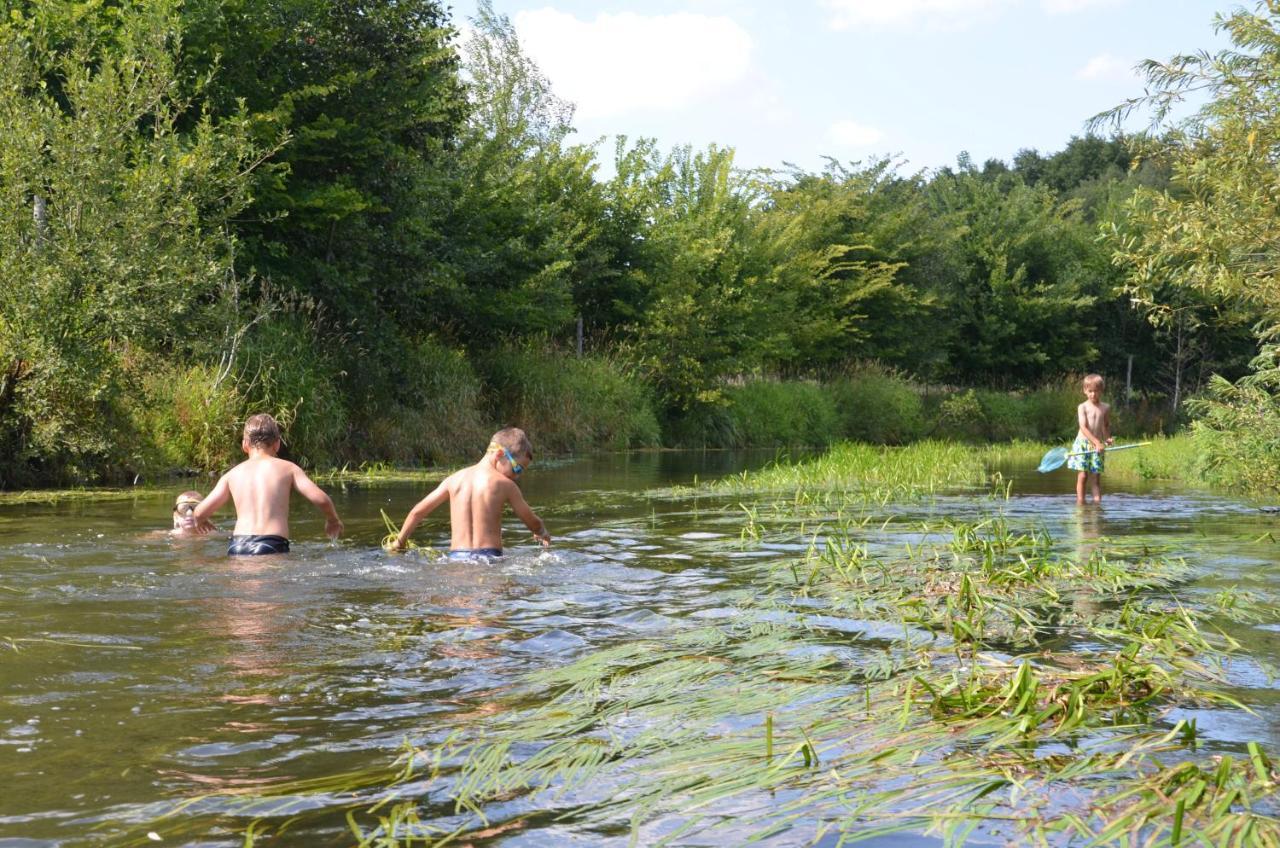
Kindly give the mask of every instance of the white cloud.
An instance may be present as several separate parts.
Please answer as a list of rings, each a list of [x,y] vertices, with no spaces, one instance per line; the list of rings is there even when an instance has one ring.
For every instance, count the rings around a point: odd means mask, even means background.
[[[1136,81],[1138,77],[1133,68],[1134,62],[1119,59],[1109,54],[1100,54],[1093,57],[1074,74],[1077,79],[1089,81],[1124,82]]]
[[[1050,14],[1070,14],[1090,9],[1117,5],[1123,0],[1042,0],[1041,5],[1044,11]]]
[[[883,132],[876,128],[859,124],[851,120],[840,120],[830,126],[824,136],[824,141],[842,150],[866,149],[880,142],[884,136]]]
[[[1008,4],[1011,0],[820,0],[822,6],[832,13],[827,24],[831,29],[842,30],[861,25],[938,24],[949,26],[963,25],[972,17]]]
[[[642,112],[678,111],[709,99],[748,76],[753,42],[748,32],[730,18],[692,13],[647,16],[630,12],[601,13],[589,22],[549,7],[538,10],[517,12],[513,20],[523,47],[549,79],[558,95],[576,104],[578,117],[590,119]]]

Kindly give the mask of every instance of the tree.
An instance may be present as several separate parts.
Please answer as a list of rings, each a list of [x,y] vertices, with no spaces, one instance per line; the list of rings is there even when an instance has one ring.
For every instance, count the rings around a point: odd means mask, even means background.
[[[38,468],[75,475],[99,464],[123,464],[130,460],[125,408],[130,392],[130,360],[185,350],[214,326],[212,308],[233,283],[234,238],[228,230],[228,220],[249,202],[250,171],[261,153],[249,142],[246,121],[235,114],[216,121],[208,112],[185,132],[180,128],[192,107],[177,83],[181,25],[174,3],[153,2],[120,7],[107,45],[96,27],[65,38],[30,37],[51,27],[20,15],[0,25],[0,221],[0,451],[8,459],[0,469],[0,483],[13,483]],[[50,3],[51,14],[67,11]]]
[[[1280,157],[1280,2],[1270,1],[1255,8],[1215,17],[1215,26],[1229,35],[1234,46],[1215,55],[1204,53],[1176,56],[1166,62],[1150,60],[1142,65],[1149,93],[1126,102],[1097,120],[1122,119],[1138,109],[1151,109],[1152,132],[1136,140],[1137,155],[1169,161],[1172,181],[1166,190],[1139,189],[1128,202],[1126,219],[1110,228],[1115,263],[1126,271],[1126,289],[1154,318],[1177,331],[1225,318],[1237,324],[1256,316],[1257,339],[1264,347],[1250,374],[1234,385],[1222,379],[1212,382],[1208,396],[1195,406],[1202,419],[1197,423],[1210,466],[1239,465],[1225,454],[1246,449],[1245,463],[1268,470],[1261,477],[1280,481],[1280,464],[1249,435],[1274,429],[1265,419],[1275,415],[1275,402],[1263,402],[1280,384],[1273,341],[1280,326],[1280,184],[1276,163]],[[1207,94],[1208,100],[1188,118],[1173,121],[1174,108],[1191,92]],[[1266,488],[1254,475],[1247,486]]]

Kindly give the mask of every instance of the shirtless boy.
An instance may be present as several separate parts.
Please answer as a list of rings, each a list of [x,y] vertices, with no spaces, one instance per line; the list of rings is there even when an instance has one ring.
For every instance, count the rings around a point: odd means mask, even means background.
[[[1101,503],[1100,476],[1104,469],[1106,446],[1113,442],[1110,432],[1110,406],[1100,401],[1104,385],[1103,377],[1091,373],[1083,379],[1083,389],[1086,400],[1077,408],[1078,434],[1072,446],[1067,467],[1078,472],[1076,491],[1078,504],[1085,504],[1086,483],[1091,487],[1094,503]]]
[[[550,538],[542,521],[527,504],[515,481],[533,459],[531,444],[525,432],[517,428],[508,428],[495,433],[483,458],[474,465],[450,475],[410,511],[391,549],[401,551],[419,523],[447,500],[450,505],[451,540],[450,559],[502,556],[502,519],[504,507],[509,503],[516,514],[545,547],[550,544]]]
[[[281,442],[279,426],[270,414],[258,414],[249,418],[244,428],[241,446],[249,458],[223,475],[209,495],[194,509],[193,517],[199,526],[208,526],[210,517],[231,498],[234,502],[237,517],[228,555],[286,554],[289,550],[289,515],[290,495],[295,490],[314,505],[326,518],[325,532],[331,538],[336,538],[344,528],[329,497],[296,464],[277,458]]]

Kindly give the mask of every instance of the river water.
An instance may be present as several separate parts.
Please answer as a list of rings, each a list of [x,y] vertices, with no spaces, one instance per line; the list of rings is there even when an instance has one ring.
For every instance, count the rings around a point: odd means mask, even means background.
[[[203,801],[174,813],[184,799],[258,792],[279,784],[388,765],[408,738],[418,744],[500,711],[502,695],[529,672],[565,663],[594,650],[716,614],[746,580],[734,566],[745,556],[788,556],[800,546],[782,543],[747,552],[738,543],[743,514],[731,500],[660,497],[652,490],[764,464],[769,455],[713,453],[646,453],[543,464],[522,485],[557,540],[551,554],[540,552],[518,522],[508,525],[508,557],[489,565],[438,562],[420,555],[390,555],[380,550],[384,510],[398,522],[424,492],[424,484],[327,484],[348,529],[339,545],[323,540],[321,520],[303,503],[294,504],[294,553],[283,559],[226,558],[224,537],[175,541],[153,531],[166,525],[176,488],[122,500],[0,506],[0,775],[0,846],[107,844],[241,845],[252,816]],[[958,495],[911,507],[921,514],[972,517],[998,509],[1015,525],[1045,528],[1066,551],[1087,556],[1092,547],[1118,537],[1194,563],[1198,577],[1183,590],[1188,603],[1229,586],[1270,596],[1280,582],[1280,529],[1275,518],[1242,501],[1167,486],[1113,487],[1102,509],[1076,509],[1066,473],[1045,477],[1007,468],[1013,497],[999,504]],[[1202,736],[1227,750],[1247,739],[1280,748],[1280,702],[1266,669],[1280,657],[1280,624],[1231,627],[1251,659],[1230,670],[1234,693],[1255,712],[1205,713],[1198,717]],[[353,841],[342,814],[351,797],[316,791],[288,809],[301,819],[278,844],[345,845]],[[626,843],[626,836],[576,831],[571,819],[494,835],[485,841],[515,845]],[[442,513],[419,530],[418,541],[447,546],[447,517]]]

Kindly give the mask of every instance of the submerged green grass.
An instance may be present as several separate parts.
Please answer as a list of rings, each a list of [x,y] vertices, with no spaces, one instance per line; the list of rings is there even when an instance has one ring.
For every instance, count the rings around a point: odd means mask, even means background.
[[[1242,651],[1217,623],[1260,620],[1248,598],[1225,598],[1201,609],[1178,599],[1192,573],[1187,563],[1094,539],[1067,554],[1046,532],[1014,528],[997,512],[973,520],[900,518],[884,504],[957,489],[1001,493],[1001,481],[988,478],[986,451],[927,443],[894,451],[851,444],[813,462],[776,466],[689,491],[744,516],[740,545],[807,542],[804,555],[734,561],[750,588],[737,593],[732,614],[588,654],[568,664],[530,675],[484,716],[460,720],[443,741],[411,751],[385,769],[280,787],[243,802],[243,815],[262,817],[256,828],[285,827],[318,791],[346,798],[347,822],[358,845],[399,846],[480,842],[559,820],[592,834],[630,832],[632,844],[737,843],[776,836],[793,845],[828,839],[844,845],[895,832],[933,835],[948,844],[1280,846],[1273,754],[1251,741],[1228,751],[1208,749],[1194,720],[1174,709],[1244,711],[1227,687],[1225,670]]]

